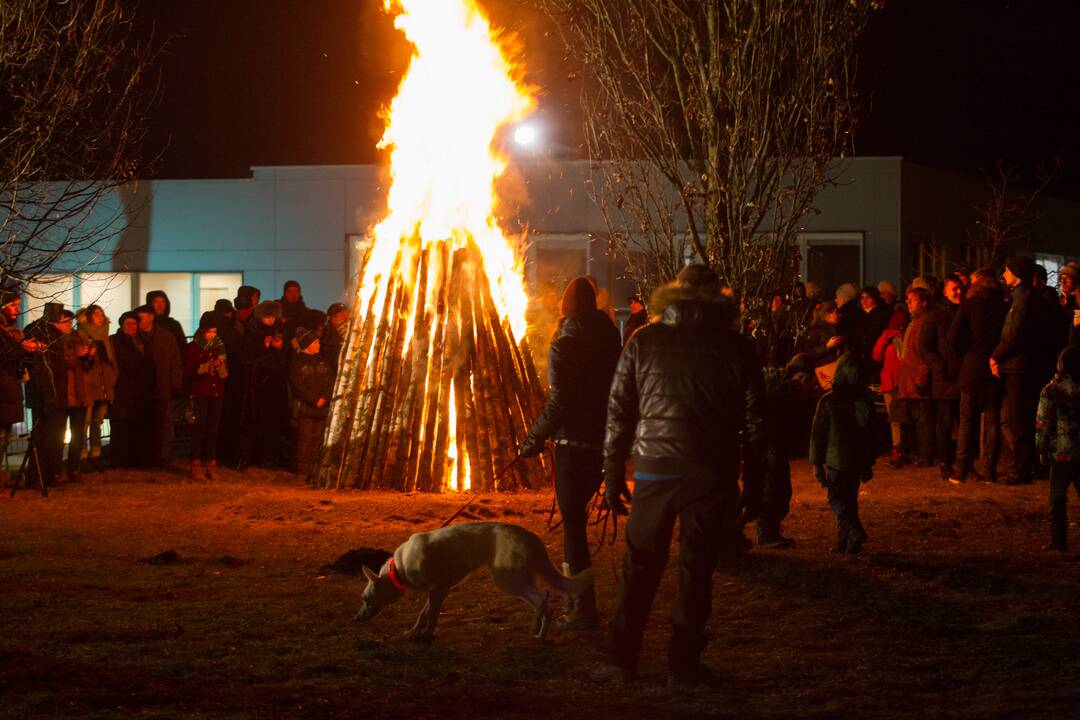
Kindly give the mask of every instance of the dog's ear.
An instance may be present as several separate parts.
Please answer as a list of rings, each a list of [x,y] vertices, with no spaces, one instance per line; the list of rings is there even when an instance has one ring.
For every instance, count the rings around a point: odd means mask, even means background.
[[[370,567],[363,565],[362,570],[364,575],[369,581],[373,583],[377,581],[378,577],[376,573],[372,571]]]

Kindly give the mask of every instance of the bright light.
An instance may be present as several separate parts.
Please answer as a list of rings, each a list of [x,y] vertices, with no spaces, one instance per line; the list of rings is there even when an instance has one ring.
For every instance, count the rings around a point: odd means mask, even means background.
[[[525,146],[531,146],[538,140],[538,132],[534,125],[524,124],[516,128],[513,135],[515,141],[518,145]]]

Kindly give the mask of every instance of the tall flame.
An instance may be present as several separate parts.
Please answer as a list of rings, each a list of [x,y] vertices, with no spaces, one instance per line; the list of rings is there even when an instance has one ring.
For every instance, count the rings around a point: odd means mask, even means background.
[[[373,245],[361,279],[361,311],[380,304],[388,286],[385,280],[403,246],[415,237],[420,241],[403,253],[401,266],[407,268],[411,253],[423,247],[450,240],[455,250],[473,239],[481,251],[494,299],[518,339],[524,337],[527,300],[521,264],[513,242],[498,229],[494,213],[494,184],[506,168],[506,159],[498,154],[492,143],[500,129],[526,116],[536,105],[532,95],[515,81],[514,72],[488,23],[473,0],[385,0],[386,11],[396,12],[395,25],[415,47],[411,64],[386,115],[387,125],[379,146],[390,150],[391,182],[388,197],[388,214],[373,230]],[[425,303],[432,301],[433,289],[429,287]]]
[[[385,0],[385,11],[395,13],[395,25],[414,46],[412,61],[385,116],[387,125],[379,146],[389,150],[391,184],[388,193],[388,214],[372,231],[372,244],[359,281],[357,301],[360,317],[368,317],[370,309],[383,307],[394,278],[404,283],[406,300],[399,311],[407,311],[409,319],[401,353],[427,365],[422,387],[423,397],[448,394],[449,402],[426,406],[419,426],[423,436],[427,415],[448,427],[447,485],[456,491],[470,488],[470,461],[464,444],[456,437],[458,425],[452,384],[447,394],[431,364],[436,334],[426,335],[427,348],[412,348],[413,317],[434,317],[439,303],[445,301],[436,282],[419,283],[408,272],[421,252],[428,249],[435,276],[450,274],[444,262],[472,242],[478,250],[490,291],[499,318],[519,340],[525,338],[527,297],[516,243],[499,229],[495,216],[495,183],[505,170],[508,161],[493,147],[499,130],[527,115],[536,103],[529,90],[516,83],[514,68],[474,0]],[[461,333],[460,319],[453,318],[456,330]]]

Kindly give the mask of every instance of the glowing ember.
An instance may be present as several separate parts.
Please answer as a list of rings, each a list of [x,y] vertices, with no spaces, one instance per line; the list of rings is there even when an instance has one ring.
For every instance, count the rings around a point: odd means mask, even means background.
[[[386,11],[396,13],[395,25],[415,47],[411,64],[385,117],[387,124],[380,146],[389,150],[391,180],[387,215],[372,231],[372,243],[358,283],[354,317],[346,340],[322,456],[312,481],[326,486],[391,487],[400,489],[459,490],[538,485],[544,469],[523,463],[503,473],[530,421],[543,405],[543,394],[524,340],[527,299],[517,245],[496,224],[494,185],[507,166],[492,144],[499,131],[526,116],[536,102],[515,80],[515,72],[488,23],[472,0],[387,0]]]

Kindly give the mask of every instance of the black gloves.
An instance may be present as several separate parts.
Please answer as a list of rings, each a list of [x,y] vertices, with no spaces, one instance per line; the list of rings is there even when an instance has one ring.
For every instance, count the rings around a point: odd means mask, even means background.
[[[538,438],[531,433],[529,433],[521,444],[518,451],[519,456],[523,458],[529,458],[537,456],[544,450],[544,440]]]
[[[605,502],[613,514],[618,515],[628,515],[628,509],[623,501],[632,502],[632,497],[623,475],[609,474],[605,476]]]

